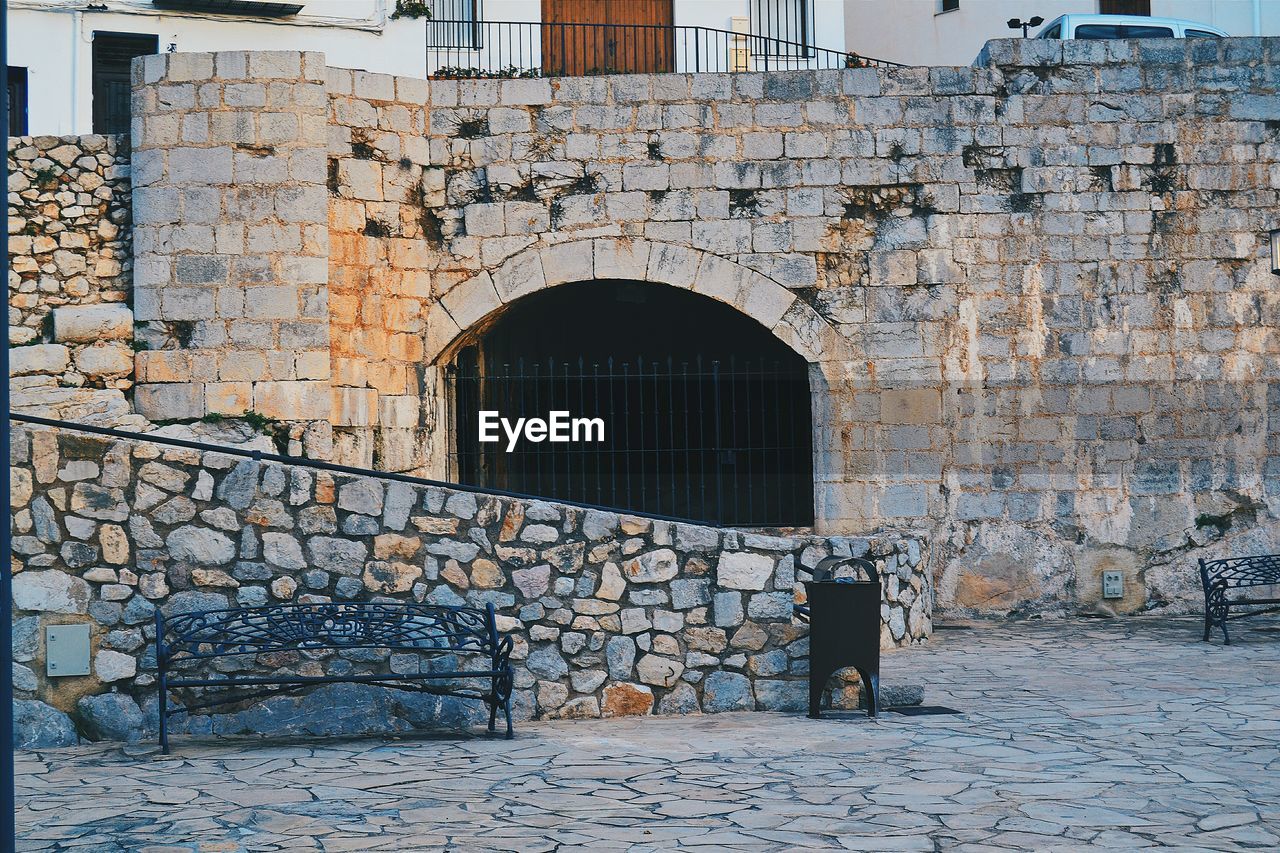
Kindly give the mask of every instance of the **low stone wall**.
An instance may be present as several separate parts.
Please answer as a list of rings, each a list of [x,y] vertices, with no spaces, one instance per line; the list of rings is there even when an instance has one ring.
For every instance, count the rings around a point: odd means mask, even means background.
[[[153,613],[294,601],[411,600],[445,604],[495,605],[515,641],[517,712],[521,718],[801,709],[807,696],[807,627],[791,618],[797,571],[830,554],[870,555],[887,576],[881,635],[884,647],[922,641],[932,630],[926,545],[918,535],[893,533],[865,538],[761,535],[359,477],[351,477],[228,456],[42,429],[13,429],[14,656],[23,743],[56,742],[76,735],[136,740],[155,728]],[[293,730],[345,731],[472,719],[480,706],[388,699],[385,691],[334,687],[311,699],[276,698],[255,709],[178,725],[226,732]],[[46,625],[85,621],[92,626],[92,676],[45,678],[43,642]],[[257,666],[320,673],[409,664],[398,656],[299,653],[260,657]]]

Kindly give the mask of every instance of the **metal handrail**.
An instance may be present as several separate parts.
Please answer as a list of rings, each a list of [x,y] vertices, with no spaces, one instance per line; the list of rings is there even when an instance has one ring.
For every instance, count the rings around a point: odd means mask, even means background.
[[[445,19],[428,21],[426,43],[428,77],[451,79],[550,77],[643,73],[720,73],[789,70],[824,70],[867,67],[904,67],[900,64],[760,34],[737,32],[703,26]]]
[[[227,445],[218,445],[148,433],[141,433],[48,418],[11,411],[8,418],[14,421],[142,442],[148,442],[202,451],[215,452],[233,456],[359,476],[372,477],[426,487],[435,487],[489,496],[531,501],[548,502],[581,509],[594,510],[676,523],[723,529],[724,525],[711,521],[655,513],[546,496],[535,495],[488,487],[436,480],[395,472],[381,471]]]

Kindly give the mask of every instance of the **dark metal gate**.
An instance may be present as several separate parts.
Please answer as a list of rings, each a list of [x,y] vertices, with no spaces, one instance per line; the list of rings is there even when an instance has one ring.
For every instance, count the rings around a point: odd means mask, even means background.
[[[485,364],[478,348],[465,349],[449,372],[456,409],[456,457],[459,482],[732,525],[777,527],[808,526],[813,523],[813,475],[810,397],[806,367],[769,360],[731,358],[593,360],[552,358]],[[604,441],[534,442],[522,436],[509,453],[507,434],[500,428],[498,443],[479,441],[481,411],[496,412],[513,423],[520,418],[549,418],[552,411],[567,412],[571,418],[598,418],[604,421]]]

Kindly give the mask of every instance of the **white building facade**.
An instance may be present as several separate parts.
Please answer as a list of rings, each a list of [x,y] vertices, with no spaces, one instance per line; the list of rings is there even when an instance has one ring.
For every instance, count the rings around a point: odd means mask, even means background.
[[[771,68],[831,67],[844,59],[845,0],[428,0],[400,5],[428,7],[435,21],[396,15],[397,0],[292,0],[288,2],[226,0],[8,0],[8,46],[12,101],[9,135],[59,135],[127,131],[128,67],[133,56],[151,53],[281,49],[322,51],[332,66],[419,77],[479,68],[486,73],[582,74],[614,70],[716,71],[748,67]]]
[[[1280,0],[847,0],[845,43],[848,49],[905,65],[970,65],[988,39],[1013,37],[1022,33],[1007,26],[1010,19],[1026,20],[1038,16],[1046,23],[1063,14],[1141,14],[1190,20],[1224,29],[1232,36],[1280,36]],[[1043,25],[1029,29],[1032,37],[1042,29]]]

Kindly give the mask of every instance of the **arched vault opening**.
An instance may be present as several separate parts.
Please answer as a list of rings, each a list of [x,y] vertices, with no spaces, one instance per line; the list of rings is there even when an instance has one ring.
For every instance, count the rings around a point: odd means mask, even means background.
[[[807,527],[814,523],[814,438],[811,375],[819,375],[812,365],[759,322],[728,304],[691,290],[627,279],[596,279],[547,288],[517,298],[465,335],[446,366],[446,394],[451,402],[451,472],[463,483],[740,526]],[[554,412],[563,412],[563,435],[557,433]]]

